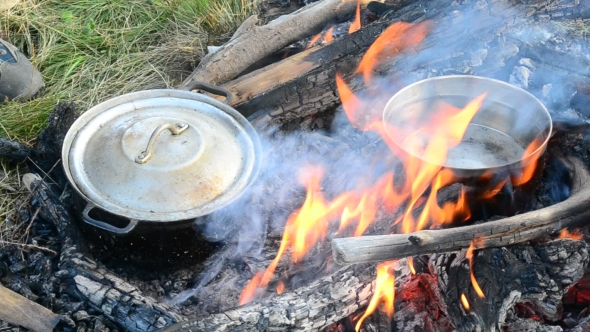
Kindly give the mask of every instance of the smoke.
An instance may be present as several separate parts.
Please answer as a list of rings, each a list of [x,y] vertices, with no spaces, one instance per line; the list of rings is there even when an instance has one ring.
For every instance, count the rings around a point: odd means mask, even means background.
[[[470,0],[465,6],[455,2],[438,15],[431,32],[423,43],[423,48],[412,53],[396,57],[377,69],[378,73],[371,90],[357,93],[360,98],[371,100],[372,110],[380,112],[387,101],[399,88],[430,77],[453,74],[477,75],[498,79],[521,87],[540,99],[554,116],[568,110],[570,101],[576,92],[576,86],[570,81],[571,71],[559,66],[579,65],[579,61],[588,61],[588,46],[571,37],[555,37],[565,34],[554,26],[540,21],[530,24],[524,3],[501,9],[495,1],[492,9],[487,1],[478,1],[475,7]],[[207,263],[208,271],[197,283],[197,287],[178,296],[175,300],[178,304],[195,295],[217,275],[227,261],[238,260],[245,255],[256,255],[264,247],[268,234],[279,238],[289,215],[300,207],[305,197],[305,191],[299,179],[308,167],[318,166],[324,168],[326,174],[322,182],[324,194],[329,198],[345,191],[360,190],[373,184],[378,177],[393,168],[398,162],[378,135],[370,132],[364,133],[353,128],[339,107],[330,126],[324,130],[284,132],[274,128],[258,133],[262,143],[263,163],[259,176],[243,195],[229,206],[210,215],[204,226],[195,226],[209,241],[226,243],[224,251]],[[497,100],[518,104],[518,116],[505,125],[515,132],[525,131],[534,123],[537,109],[528,102],[517,103],[511,94],[495,96]],[[560,200],[569,193],[567,188],[557,185],[547,193],[553,200]],[[579,117],[562,117],[566,123],[581,123]],[[580,66],[579,75],[589,75],[590,66]],[[564,65],[563,59],[583,59]],[[464,90],[475,94],[474,87],[464,86]],[[569,42],[559,44],[560,38]],[[547,124],[539,123],[539,128]]]
[[[386,169],[385,165],[387,161],[369,155],[369,149],[379,149],[384,147],[376,135],[360,133],[350,126],[342,113],[338,112],[331,131],[298,131],[290,133],[283,133],[273,130],[258,133],[262,143],[263,162],[260,174],[251,186],[238,200],[227,207],[211,214],[205,226],[198,228],[209,241],[228,241],[238,243],[238,255],[254,249],[256,245],[263,244],[267,232],[280,231],[289,215],[301,205],[305,197],[305,190],[299,178],[311,167],[321,167],[326,175],[323,182],[327,193],[337,194],[347,190],[362,189],[362,182],[369,186],[375,178]]]

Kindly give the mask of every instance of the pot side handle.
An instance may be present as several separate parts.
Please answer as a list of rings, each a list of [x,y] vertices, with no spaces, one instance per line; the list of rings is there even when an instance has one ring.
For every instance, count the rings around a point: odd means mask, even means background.
[[[222,87],[202,82],[196,81],[192,81],[185,86],[180,89],[190,91],[197,89],[205,91],[216,95],[225,96],[226,99],[224,103],[231,106],[232,105],[233,97],[232,93],[228,90]]]
[[[129,223],[126,227],[122,228],[116,227],[110,224],[94,219],[89,216],[89,212],[97,206],[91,203],[87,203],[87,204],[82,213],[82,218],[86,223],[98,228],[117,234],[122,235],[127,234],[133,230],[138,224],[138,220],[132,218]]]

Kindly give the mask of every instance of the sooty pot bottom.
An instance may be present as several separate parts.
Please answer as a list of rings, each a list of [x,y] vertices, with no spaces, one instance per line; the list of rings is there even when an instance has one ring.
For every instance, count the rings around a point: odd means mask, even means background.
[[[146,268],[181,268],[204,262],[219,245],[207,241],[196,231],[192,228],[190,221],[178,222],[173,225],[163,225],[155,223],[140,222],[131,232],[125,235],[116,235],[88,224],[82,220],[81,213],[86,203],[81,198],[77,196],[76,213],[77,220],[81,230],[88,242],[92,253],[96,259],[104,263],[129,264]],[[95,208],[90,211],[90,216],[98,220],[107,222],[119,227],[123,227],[128,224],[128,220],[99,209]]]

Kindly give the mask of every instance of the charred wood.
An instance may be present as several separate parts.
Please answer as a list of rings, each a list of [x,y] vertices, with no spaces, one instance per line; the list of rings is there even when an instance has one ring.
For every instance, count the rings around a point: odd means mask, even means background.
[[[514,311],[514,304],[521,302],[528,302],[539,315],[550,321],[558,320],[561,316],[562,297],[583,275],[588,262],[588,251],[584,242],[567,239],[561,239],[533,245],[517,245],[504,248],[495,248],[478,251],[474,254],[473,273],[486,298],[481,298],[477,295],[470,278],[469,265],[465,257],[466,252],[432,255],[430,262],[431,272],[437,276],[439,288],[448,316],[459,331],[502,331],[504,325],[508,324],[507,319],[517,320]],[[460,301],[463,293],[466,297],[469,305],[469,309]],[[522,322],[509,323],[513,328]]]
[[[166,328],[161,332],[216,331],[253,331],[276,330],[303,331],[320,330],[335,322],[354,313],[367,304],[373,293],[375,269],[372,264],[363,266],[342,268],[328,276],[323,277],[295,290],[285,292],[279,296],[272,297],[258,301],[220,313],[201,317]]]
[[[0,158],[6,159],[10,161],[21,162],[26,160],[29,156],[31,152],[25,145],[8,139],[0,138]]]
[[[83,238],[68,212],[62,205],[59,199],[41,178],[33,174],[28,174],[23,177],[23,181],[32,194],[31,201],[33,207],[38,208],[40,217],[54,224],[58,231],[62,243],[62,247],[57,277],[72,287],[73,293],[81,299],[86,301],[110,319],[119,324],[126,330],[142,332],[153,331],[182,320],[181,316],[175,313],[173,309],[157,302],[152,298],[142,295],[137,288],[116,276],[96,262],[90,257]]]
[[[305,5],[305,2],[301,0],[265,0],[261,2],[259,8],[259,15],[264,23],[271,21],[283,15],[291,14],[293,12],[299,9]]]
[[[61,165],[61,151],[64,138],[69,129],[78,116],[74,103],[59,102],[48,116],[47,125],[37,137],[34,147],[34,152],[28,165],[34,172],[43,174],[44,177],[49,177],[52,182],[56,183],[63,188],[67,181],[65,174]]]
[[[392,23],[396,21],[408,21],[417,22],[424,19],[427,12],[433,15],[442,10],[427,1],[417,1],[396,10],[392,16],[367,26],[353,34],[348,35],[325,46],[314,47],[277,63],[256,71],[223,85],[232,92],[236,98],[233,106],[246,116],[252,116],[255,122],[260,121],[282,124],[291,120],[320,112],[336,106],[340,101],[335,84],[335,76],[338,71],[346,77],[352,75],[361,57],[377,37]]]

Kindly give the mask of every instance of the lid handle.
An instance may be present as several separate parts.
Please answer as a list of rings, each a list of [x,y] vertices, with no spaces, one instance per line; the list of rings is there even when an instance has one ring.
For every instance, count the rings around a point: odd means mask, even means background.
[[[135,162],[139,164],[145,164],[148,160],[152,158],[154,153],[154,148],[156,140],[163,131],[168,130],[174,135],[178,135],[182,133],[187,129],[188,129],[189,125],[185,123],[166,123],[158,126],[151,135],[149,140],[147,146],[143,152],[142,152],[136,157]]]

